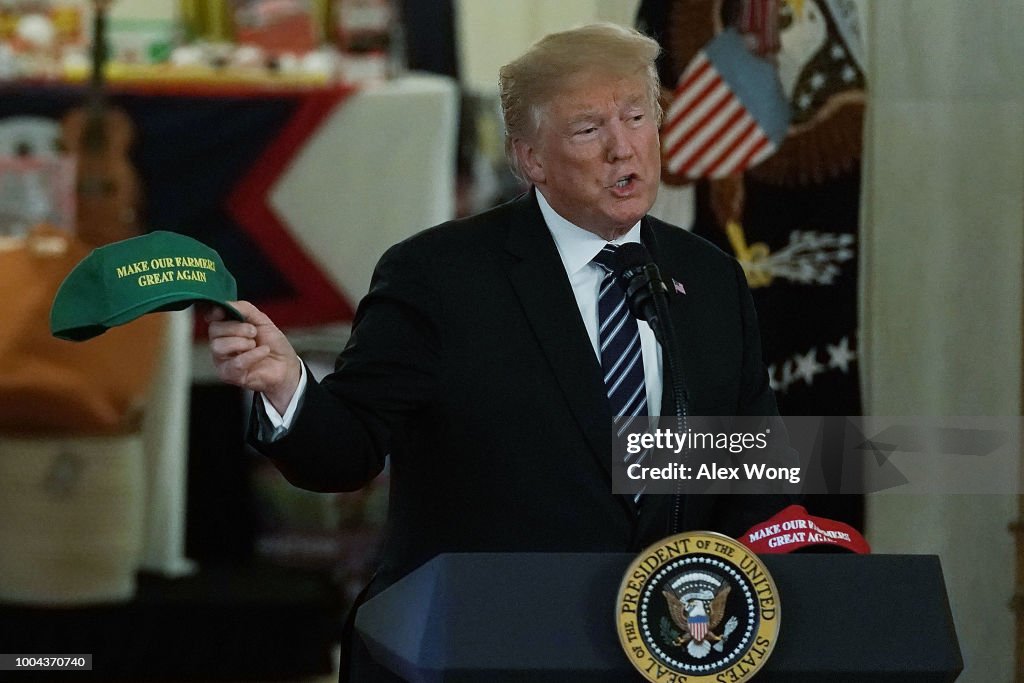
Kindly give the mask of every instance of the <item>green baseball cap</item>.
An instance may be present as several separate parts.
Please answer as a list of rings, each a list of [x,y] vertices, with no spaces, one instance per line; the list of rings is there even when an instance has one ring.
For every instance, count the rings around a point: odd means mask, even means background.
[[[154,232],[96,248],[69,273],[58,290],[51,308],[50,325],[52,336],[71,341],[83,341],[101,334],[111,327],[125,324],[147,313],[183,309],[197,301],[210,301],[223,307],[231,317],[243,322],[244,316],[226,302],[237,299],[237,286],[234,278],[225,267],[218,253],[201,242],[182,234],[165,231]]]

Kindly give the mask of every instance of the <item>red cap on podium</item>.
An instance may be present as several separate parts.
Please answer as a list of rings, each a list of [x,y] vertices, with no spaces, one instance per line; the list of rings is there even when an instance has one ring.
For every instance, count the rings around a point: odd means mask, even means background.
[[[870,546],[859,532],[847,524],[829,519],[810,515],[804,507],[799,505],[791,505],[767,520],[750,528],[738,540],[758,554],[771,553],[789,553],[808,546],[831,546],[855,553],[870,554]]]

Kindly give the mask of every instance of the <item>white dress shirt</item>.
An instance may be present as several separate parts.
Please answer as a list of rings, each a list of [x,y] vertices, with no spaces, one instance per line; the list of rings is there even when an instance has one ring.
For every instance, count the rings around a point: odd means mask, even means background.
[[[574,293],[580,313],[599,364],[600,355],[598,301],[601,282],[605,276],[605,270],[591,261],[609,242],[596,234],[574,225],[554,211],[542,193],[537,190],[537,199],[546,224],[554,240]],[[646,321],[638,321],[647,395],[648,415],[655,416],[660,415],[662,392],[662,359],[660,346]],[[639,221],[626,234],[610,243],[618,245],[629,243],[641,243]]]
[[[554,211],[539,189],[536,194],[542,215],[554,241],[572,288],[584,324],[596,356],[600,364],[598,300],[601,283],[606,272],[592,260],[608,242],[596,234],[574,225]],[[646,321],[638,321],[642,352],[649,416],[660,415],[662,392],[662,351]],[[307,371],[301,363],[301,378],[292,399],[283,416],[261,393],[266,415],[274,430],[271,439],[277,438],[289,428],[307,384]],[[618,245],[632,242],[640,243],[640,222],[636,223],[626,234],[611,243]]]

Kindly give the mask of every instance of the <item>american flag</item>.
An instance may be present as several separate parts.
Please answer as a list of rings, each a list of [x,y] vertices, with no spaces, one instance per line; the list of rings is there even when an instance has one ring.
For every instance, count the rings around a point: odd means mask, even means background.
[[[692,638],[695,642],[700,643],[705,639],[708,631],[709,618],[707,614],[688,616],[687,621],[687,625]]]
[[[788,104],[774,69],[770,64],[751,53],[736,30],[728,29],[720,33],[701,50],[681,75],[661,131],[662,154],[665,167],[670,173],[694,179],[705,177],[718,178],[738,173],[762,161],[772,154],[785,137],[789,123]]]

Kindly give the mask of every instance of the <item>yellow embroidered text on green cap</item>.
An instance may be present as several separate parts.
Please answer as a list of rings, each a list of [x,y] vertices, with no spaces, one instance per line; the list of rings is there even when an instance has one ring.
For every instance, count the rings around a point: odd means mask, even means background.
[[[238,299],[235,278],[227,271],[218,253],[201,242],[182,234],[164,231],[155,232],[97,248],[78,264],[61,284],[51,308],[50,325],[53,336],[73,341],[81,341],[97,336],[111,327],[127,323],[146,313],[182,309],[196,301],[208,301],[219,304],[235,319],[244,320],[243,316],[226,302]]]

